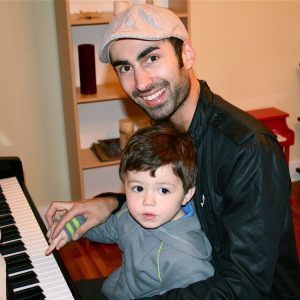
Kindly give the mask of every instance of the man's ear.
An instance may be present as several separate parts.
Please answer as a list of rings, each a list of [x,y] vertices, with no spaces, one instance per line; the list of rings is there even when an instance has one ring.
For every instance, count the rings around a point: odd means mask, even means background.
[[[193,196],[195,192],[195,189],[197,188],[193,187],[191,188],[190,188],[184,197],[182,204],[183,205],[187,204],[191,199]]]
[[[184,64],[185,68],[188,69],[192,68],[193,65],[195,61],[195,52],[193,48],[190,40],[185,40],[182,47],[182,57]]]

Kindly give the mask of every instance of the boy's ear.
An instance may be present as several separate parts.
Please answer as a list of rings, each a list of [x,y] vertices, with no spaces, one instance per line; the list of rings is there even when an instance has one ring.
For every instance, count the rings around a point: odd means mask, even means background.
[[[183,205],[187,204],[191,199],[193,196],[195,192],[195,189],[197,188],[193,187],[191,188],[190,188],[184,197],[182,204]]]

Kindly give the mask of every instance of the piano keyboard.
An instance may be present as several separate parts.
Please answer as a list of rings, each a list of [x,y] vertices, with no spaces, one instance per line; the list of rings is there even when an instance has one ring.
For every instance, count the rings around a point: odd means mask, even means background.
[[[0,227],[2,238],[0,245],[0,251],[6,262],[8,276],[9,280],[17,299],[26,299],[28,295],[32,297],[27,299],[51,299],[55,300],[62,299],[74,299],[74,298],[58,265],[53,255],[47,256],[44,253],[48,246],[48,244],[44,236],[19,183],[15,177],[0,179]],[[36,297],[32,296],[37,293]],[[3,199],[3,194],[6,199]]]

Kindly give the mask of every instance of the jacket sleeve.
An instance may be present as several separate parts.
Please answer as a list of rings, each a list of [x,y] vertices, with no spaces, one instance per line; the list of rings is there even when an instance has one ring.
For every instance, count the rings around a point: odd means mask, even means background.
[[[91,241],[97,242],[100,243],[105,243],[110,244],[117,243],[119,238],[117,226],[117,219],[116,214],[114,214],[109,217],[105,223],[98,225],[91,229],[87,231],[84,237]]]
[[[241,146],[234,154],[227,153],[226,170],[219,171],[218,176],[224,175],[221,188],[223,200],[218,209],[222,211],[219,215],[219,219],[215,219],[217,233],[211,236],[221,239],[222,248],[214,251],[219,251],[214,262],[216,268],[214,276],[204,281],[195,283],[183,289],[174,289],[163,295],[153,297],[152,299],[204,299],[208,300],[223,299],[236,299],[251,300],[270,299],[273,277],[278,259],[280,239],[282,234],[289,235],[293,232],[283,232],[285,219],[289,211],[290,181],[289,172],[282,153],[276,142],[262,136],[263,141],[253,141]],[[214,243],[219,241],[210,241],[215,249]],[[216,218],[216,215],[212,214],[211,218]]]

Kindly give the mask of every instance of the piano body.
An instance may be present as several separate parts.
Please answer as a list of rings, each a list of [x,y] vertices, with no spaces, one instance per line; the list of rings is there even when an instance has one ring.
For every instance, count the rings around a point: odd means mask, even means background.
[[[290,146],[294,144],[294,131],[287,127],[286,119],[290,114],[273,107],[269,107],[271,108],[266,108],[254,110],[247,111],[249,114],[259,120],[277,136],[278,141],[282,147],[285,154],[286,160],[289,164],[289,150]]]
[[[25,186],[21,160],[16,157],[0,158],[0,228],[1,232],[0,253],[4,258],[6,263],[7,281],[7,299],[80,299],[72,282],[58,255],[55,253],[45,257],[44,253],[48,244],[45,237],[46,232],[46,228]]]

